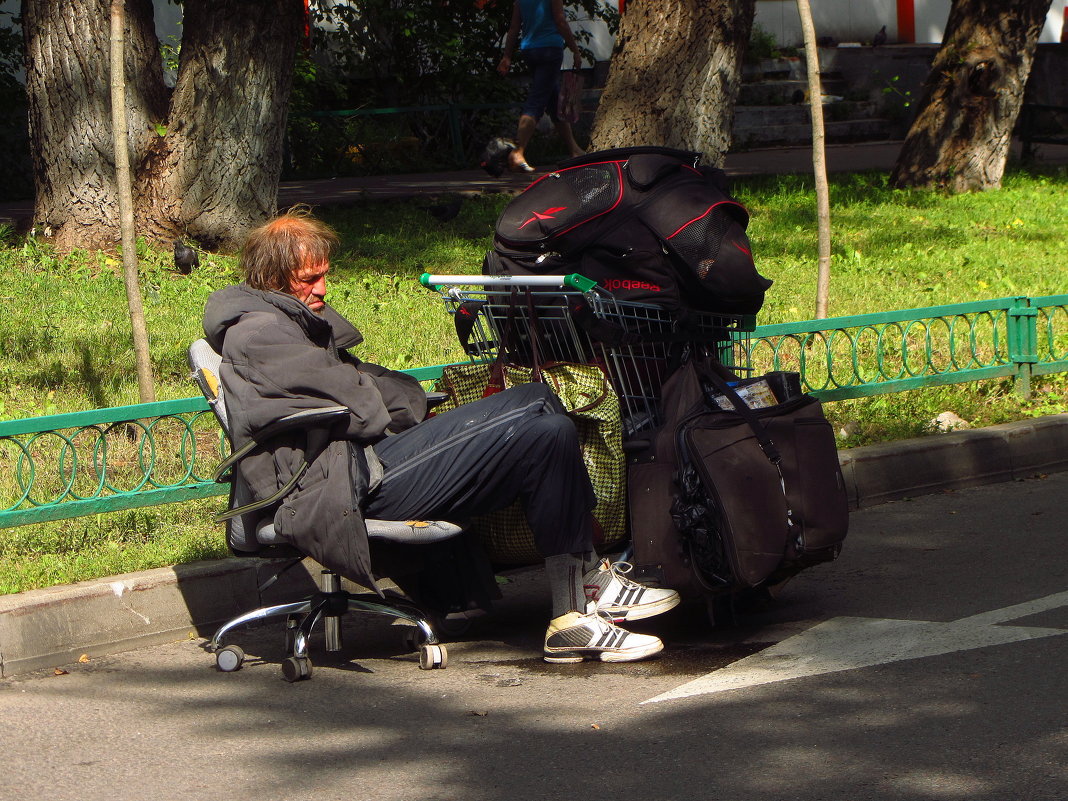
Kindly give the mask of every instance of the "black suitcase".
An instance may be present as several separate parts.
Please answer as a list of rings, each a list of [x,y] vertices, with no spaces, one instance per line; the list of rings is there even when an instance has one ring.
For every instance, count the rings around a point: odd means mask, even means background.
[[[685,597],[727,595],[779,583],[808,566],[837,558],[848,529],[848,498],[839,465],[833,432],[817,399],[800,393],[754,410],[726,383],[722,368],[699,358],[686,363],[665,383],[662,396],[663,423],[645,449],[632,456],[628,472],[635,580],[677,589]]]

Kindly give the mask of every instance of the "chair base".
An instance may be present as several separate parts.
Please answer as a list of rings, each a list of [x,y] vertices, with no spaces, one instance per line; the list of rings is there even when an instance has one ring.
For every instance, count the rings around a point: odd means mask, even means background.
[[[207,648],[216,655],[217,668],[226,673],[240,669],[245,653],[236,645],[221,646],[222,639],[234,628],[250,623],[282,616],[286,616],[285,641],[286,658],[282,665],[284,678],[290,682],[311,678],[312,664],[308,654],[308,644],[311,632],[321,619],[324,623],[325,647],[329,653],[342,650],[341,616],[350,611],[359,611],[407,621],[415,626],[408,638],[409,644],[420,652],[420,669],[444,669],[447,663],[447,650],[440,642],[426,614],[413,603],[403,598],[391,598],[387,601],[370,593],[355,594],[342,590],[339,574],[323,569],[320,579],[320,591],[300,601],[258,608],[230,620],[217,630]]]

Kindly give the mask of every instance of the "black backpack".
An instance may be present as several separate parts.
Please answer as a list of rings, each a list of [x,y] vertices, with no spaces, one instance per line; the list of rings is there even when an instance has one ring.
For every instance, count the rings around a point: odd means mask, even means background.
[[[566,162],[558,169],[538,179],[506,206],[497,221],[494,248],[484,259],[484,275],[581,274],[594,280],[620,300],[650,303],[670,310],[689,309],[725,314],[756,314],[772,282],[757,273],[746,231],[749,217],[745,208],[728,194],[726,175],[720,170],[698,165],[699,154],[656,147],[636,147],[595,152]]]

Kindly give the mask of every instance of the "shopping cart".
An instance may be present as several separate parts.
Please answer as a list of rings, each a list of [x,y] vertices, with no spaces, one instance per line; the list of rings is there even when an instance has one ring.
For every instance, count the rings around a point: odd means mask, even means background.
[[[683,313],[644,303],[619,300],[592,281],[578,274],[545,276],[465,276],[423,274],[421,284],[438,292],[448,312],[453,315],[461,343],[473,362],[494,360],[502,342],[507,342],[507,359],[517,363],[567,361],[599,364],[605,369],[620,399],[625,439],[653,428],[661,422],[659,404],[661,385],[689,348],[707,348],[735,372],[749,372],[749,345],[755,317],[688,311]]]

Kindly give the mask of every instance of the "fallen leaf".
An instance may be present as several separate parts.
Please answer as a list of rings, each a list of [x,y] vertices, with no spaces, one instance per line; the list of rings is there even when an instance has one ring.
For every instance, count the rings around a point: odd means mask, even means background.
[[[68,673],[69,672],[64,669],[60,668],[55,668],[54,671],[54,675],[67,675]]]
[[[78,662],[82,663],[86,663],[90,662],[90,658],[88,654],[82,654],[79,658]]]
[[[592,725],[591,723],[591,728],[595,730],[599,730],[601,728],[599,724],[595,723],[593,723]]]
[[[466,713],[468,716],[472,716],[483,717],[488,716],[489,712],[487,711],[481,711],[471,710]]]

